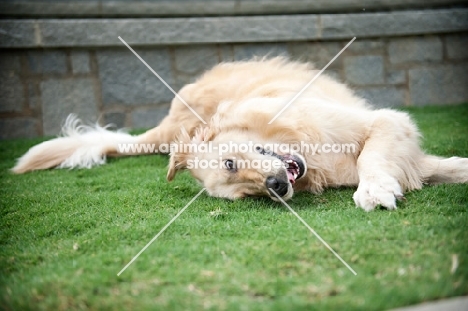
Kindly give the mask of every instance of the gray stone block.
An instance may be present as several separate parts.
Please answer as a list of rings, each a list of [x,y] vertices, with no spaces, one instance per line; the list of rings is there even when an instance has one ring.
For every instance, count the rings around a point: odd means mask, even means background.
[[[366,99],[369,103],[378,108],[395,107],[401,106],[405,104],[405,97],[404,90],[396,87],[388,86],[379,86],[377,87],[370,87],[356,90],[356,93],[360,96]]]
[[[200,75],[192,75],[178,74],[175,79],[175,81],[173,85],[172,86],[175,91],[178,92],[182,89],[181,88],[187,84],[193,83],[197,80]],[[172,98],[176,96],[174,95],[173,95]]]
[[[41,82],[42,106],[43,129],[44,135],[58,135],[66,118],[70,113],[74,113],[85,122],[96,122],[98,115],[96,96],[94,93],[93,80],[89,78],[75,78],[71,79],[52,79]]]
[[[70,19],[40,20],[40,30],[43,46],[48,47],[61,46],[59,47],[119,46],[123,44],[118,40],[119,35],[131,46],[149,46],[170,44],[240,42],[274,42],[292,40],[310,40],[319,38],[319,18],[315,15],[306,15],[280,16],[240,16],[187,18],[133,19]]]
[[[289,56],[286,44],[245,44],[241,45],[233,45],[234,56],[234,60],[249,60],[255,57],[262,57],[266,56],[270,57],[279,56]]]
[[[77,73],[89,73],[90,71],[90,64],[89,53],[86,51],[72,51],[71,54],[72,71],[74,74]]]
[[[67,54],[63,51],[54,51],[35,50],[27,52],[27,56],[29,69],[32,73],[41,74],[47,74],[54,73],[63,74],[67,72]]]
[[[211,15],[222,15],[226,14],[231,15],[238,13],[241,5],[237,2],[230,0],[184,1],[139,1],[138,5],[134,5],[134,1],[101,1],[100,4],[101,9],[100,13],[106,16],[162,16],[168,17],[173,16],[195,16],[200,15],[204,16]]]
[[[12,48],[17,47],[36,47],[41,43],[36,40],[35,31],[35,27],[37,27],[37,23],[32,20],[0,20],[0,46]]]
[[[210,69],[215,65],[219,63],[219,60],[217,48],[214,46],[193,46],[189,47],[176,47],[174,51],[175,59],[175,68],[180,72],[188,74],[192,74],[199,73],[208,69]]]
[[[430,68],[421,68],[409,70],[409,82],[411,103],[416,105],[443,104],[452,104],[468,102],[468,63],[463,64],[449,65],[442,65]]]
[[[442,41],[437,37],[413,37],[409,38],[394,39],[389,42],[388,48],[388,52],[390,63],[395,64],[399,64],[409,62],[441,61],[443,57],[443,48]]]
[[[224,44],[220,46],[219,47],[220,61],[223,62],[230,62],[234,61],[233,46],[229,44]]]
[[[321,15],[321,19],[322,31],[321,38],[343,38],[350,39],[355,36],[359,38],[381,36],[407,35],[443,33],[455,31],[466,31],[468,28],[468,9],[441,9],[439,10],[428,10],[402,11],[379,13],[355,14],[327,14]]]
[[[157,126],[168,113],[169,109],[169,105],[162,105],[158,107],[146,109],[140,109],[133,111],[131,116],[132,120],[132,128],[151,128]]]
[[[402,84],[406,83],[406,71],[404,70],[389,70],[387,71],[386,80],[388,84]]]
[[[347,51],[360,53],[365,52],[372,52],[377,50],[381,50],[384,46],[384,42],[380,40],[371,40],[361,39],[357,38],[347,49]]]
[[[292,58],[296,59],[301,61],[312,62],[317,69],[321,69],[338,54],[343,47],[344,46],[342,42],[316,42],[312,43],[291,43],[289,46],[289,50]],[[336,59],[328,68],[340,68],[341,66],[343,57],[341,56]]]
[[[35,118],[18,117],[20,118],[0,119],[0,139],[30,138],[39,136],[38,129],[38,122]]]
[[[125,127],[125,122],[126,116],[124,112],[108,112],[104,114],[104,124],[107,125],[111,124],[115,126],[115,128],[119,129]]]
[[[5,52],[0,53],[0,112],[18,112],[23,110],[25,103],[24,88],[23,83],[20,77],[21,67],[19,53]]]
[[[468,34],[464,33],[466,34],[448,35],[446,38],[446,47],[447,55],[449,59],[467,59],[468,57]]]
[[[89,0],[87,1],[46,1],[48,0],[38,1],[34,0],[24,1],[8,0],[0,2],[0,14],[8,16],[23,16],[31,18],[40,17],[38,18],[65,17],[77,17],[81,18],[85,16],[98,16],[102,15],[101,8],[103,4],[102,1]]]
[[[384,66],[383,57],[381,56],[365,55],[367,56],[349,56],[344,59],[344,69],[346,81],[352,84],[357,85],[367,85],[380,84],[384,83]]]
[[[168,102],[174,97],[173,93],[130,51],[126,48],[116,50],[103,50],[97,52],[97,56],[102,92],[103,105],[120,104],[130,105],[128,106],[143,104],[154,104]],[[174,78],[171,69],[171,65],[170,56],[167,49],[138,50],[136,51],[145,62],[167,83],[174,89]]]
[[[118,37],[121,33],[121,28],[125,28],[126,21],[116,21],[104,19],[54,19],[49,20],[44,19],[39,22],[41,40],[44,47],[78,47],[101,46],[116,46],[121,44]],[[138,31],[144,31],[141,27]]]
[[[36,84],[32,82],[29,82],[28,85],[28,105],[30,109],[34,109],[33,110],[41,107],[40,98],[40,92],[38,91],[39,87],[40,86],[36,86]]]

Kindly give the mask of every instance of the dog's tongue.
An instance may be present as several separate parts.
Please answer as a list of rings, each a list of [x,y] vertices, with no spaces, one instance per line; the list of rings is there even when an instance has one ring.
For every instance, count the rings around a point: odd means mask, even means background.
[[[293,184],[295,183],[295,179],[292,173],[292,171],[291,173],[288,169],[287,172],[288,178],[290,183]]]

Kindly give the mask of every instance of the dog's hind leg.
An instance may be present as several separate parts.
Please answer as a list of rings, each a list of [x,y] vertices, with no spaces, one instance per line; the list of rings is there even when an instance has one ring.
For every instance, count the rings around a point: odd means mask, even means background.
[[[452,183],[468,183],[468,158],[453,157],[449,158],[444,158],[430,155],[426,155],[423,159],[422,164],[422,170],[423,178],[424,182],[429,184]]]

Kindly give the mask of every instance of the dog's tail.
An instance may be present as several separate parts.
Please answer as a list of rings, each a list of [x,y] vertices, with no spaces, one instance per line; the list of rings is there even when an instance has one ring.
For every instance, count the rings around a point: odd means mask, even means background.
[[[138,143],[138,136],[133,136],[122,131],[109,131],[108,126],[104,127],[97,125],[91,126],[85,125],[74,115],[69,115],[64,125],[60,136],[49,141],[44,142],[33,147],[24,155],[18,159],[17,163],[12,170],[14,173],[21,174],[29,171],[45,169],[56,167],[61,168],[90,168],[94,166],[104,164],[108,155],[130,155],[134,154],[149,153],[136,150],[130,148],[132,144]]]
[[[428,155],[423,158],[423,162],[421,167],[423,168],[423,179],[425,183],[433,184],[450,183],[468,183],[468,158],[453,157],[449,158],[443,158],[435,156]]]

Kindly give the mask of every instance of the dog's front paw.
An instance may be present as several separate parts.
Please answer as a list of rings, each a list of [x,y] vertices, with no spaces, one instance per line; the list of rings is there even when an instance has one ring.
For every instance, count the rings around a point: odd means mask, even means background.
[[[396,199],[404,199],[401,188],[397,180],[389,176],[383,176],[379,177],[376,177],[364,179],[360,181],[357,191],[354,193],[353,198],[357,206],[362,208],[366,211],[372,211],[376,206],[380,205],[390,210],[396,209]]]

